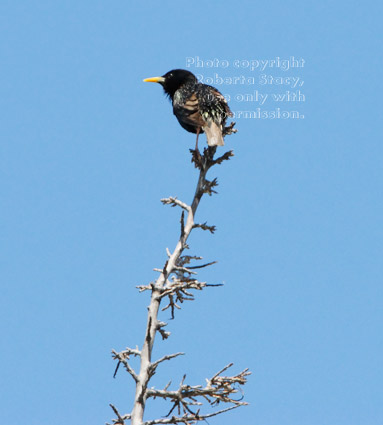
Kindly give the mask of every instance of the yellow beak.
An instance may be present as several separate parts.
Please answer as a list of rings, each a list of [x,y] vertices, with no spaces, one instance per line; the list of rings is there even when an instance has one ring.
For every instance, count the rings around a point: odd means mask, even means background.
[[[161,83],[165,82],[165,78],[161,77],[150,77],[152,78],[147,78],[142,81],[146,82],[150,82]]]

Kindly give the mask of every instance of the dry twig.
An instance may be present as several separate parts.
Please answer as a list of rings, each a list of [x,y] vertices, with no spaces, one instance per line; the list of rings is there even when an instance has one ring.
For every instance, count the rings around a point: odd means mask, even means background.
[[[113,424],[124,424],[126,420],[130,419],[132,425],[183,424],[190,425],[246,404],[247,403],[233,397],[239,392],[239,386],[246,384],[246,378],[250,373],[247,369],[234,376],[227,377],[222,375],[232,364],[225,367],[211,378],[206,380],[206,386],[192,386],[184,384],[185,375],[176,391],[169,391],[170,382],[161,390],[148,388],[148,384],[160,363],[175,358],[185,353],[177,353],[164,356],[155,362],[151,360],[154,341],[158,331],[164,340],[171,334],[163,329],[167,324],[158,320],[158,314],[161,302],[164,298],[168,298],[168,304],[164,306],[162,310],[170,309],[173,319],[175,310],[181,308],[180,304],[188,300],[194,300],[193,290],[199,291],[208,286],[220,286],[197,281],[195,270],[210,266],[216,262],[211,262],[200,265],[190,265],[192,261],[201,260],[201,257],[182,255],[184,250],[188,248],[187,240],[193,228],[200,228],[214,233],[216,228],[205,223],[201,224],[195,223],[194,218],[198,206],[203,195],[216,193],[214,189],[218,184],[216,178],[211,181],[206,179],[206,174],[211,167],[233,157],[233,151],[228,151],[219,158],[213,159],[217,147],[209,147],[204,149],[203,156],[197,151],[191,150],[192,156],[192,161],[199,170],[199,177],[195,193],[191,205],[186,204],[175,197],[160,199],[163,204],[181,208],[182,212],[180,220],[181,227],[179,240],[173,252],[167,251],[167,260],[162,268],[153,269],[160,274],[156,281],[148,284],[136,286],[141,291],[151,290],[151,299],[148,309],[148,318],[144,343],[141,350],[128,348],[120,352],[112,351],[113,358],[118,361],[115,376],[121,363],[136,382],[136,390],[134,404],[131,414],[121,416],[115,406],[111,405],[117,419],[113,420]],[[143,422],[143,416],[146,402],[149,397],[168,399],[173,405],[166,418],[152,420]],[[228,403],[232,406],[215,412],[202,414],[199,409],[203,401],[214,407],[220,403]],[[130,356],[140,357],[141,362],[139,374],[135,372],[129,363]],[[224,130],[224,134],[230,134],[236,131],[232,124]],[[178,413],[177,417],[172,414],[175,409]]]

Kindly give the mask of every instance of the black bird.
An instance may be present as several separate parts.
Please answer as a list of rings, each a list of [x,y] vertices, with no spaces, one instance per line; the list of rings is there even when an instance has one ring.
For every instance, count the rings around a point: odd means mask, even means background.
[[[225,126],[227,117],[233,116],[224,96],[214,87],[200,83],[198,81],[194,74],[186,70],[176,69],[166,73],[161,77],[148,78],[143,80],[145,82],[155,82],[161,84],[167,96],[171,99],[173,107],[173,112],[176,117],[183,128],[188,131],[197,134],[196,145],[196,151],[198,148],[198,137],[200,133],[206,133],[208,146],[223,146],[224,142],[223,137],[225,133]]]

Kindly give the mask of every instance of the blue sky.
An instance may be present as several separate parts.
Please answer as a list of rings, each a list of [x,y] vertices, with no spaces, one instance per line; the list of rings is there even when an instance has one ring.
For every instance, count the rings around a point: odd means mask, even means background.
[[[187,68],[206,77],[254,76],[255,85],[215,85],[230,98],[233,111],[258,109],[259,103],[234,101],[240,93],[283,93],[291,87],[258,84],[261,74],[302,78],[305,102],[284,102],[281,109],[301,111],[305,119],[237,118],[238,134],[226,138],[226,147],[235,151],[235,158],[210,172],[219,179],[218,195],[203,200],[197,218],[217,226],[216,235],[195,231],[190,240],[191,253],[219,263],[200,272],[199,279],[226,285],[199,293],[195,302],[186,304],[167,328],[173,333],[167,342],[157,341],[154,357],[183,350],[187,355],[162,366],[152,383],[163,387],[170,379],[176,384],[186,372],[190,384],[199,384],[232,360],[236,372],[248,367],[254,372],[244,390],[249,406],[210,420],[209,424],[310,425],[375,425],[383,423],[382,372],[382,237],[381,44],[381,3],[375,2],[237,1],[206,2],[40,1],[3,1],[0,6],[1,97],[0,190],[1,369],[0,422],[5,424],[55,425],[104,423],[114,417],[108,403],[114,403],[123,412],[130,412],[133,396],[132,381],[122,370],[114,380],[110,350],[143,344],[148,294],[138,294],[135,286],[156,279],[152,269],[164,265],[166,247],[174,248],[179,233],[179,211],[161,205],[160,198],[173,195],[189,203],[197,178],[188,150],[196,139],[179,126],[159,85],[141,83],[144,77],[161,75],[173,68],[186,68],[188,58],[228,60],[229,68]],[[294,57],[306,60],[303,68],[286,71],[266,68],[265,72],[234,68],[234,60],[262,60]],[[146,419],[166,414],[169,407],[150,401]],[[261,106],[265,111],[279,106],[272,102]]]

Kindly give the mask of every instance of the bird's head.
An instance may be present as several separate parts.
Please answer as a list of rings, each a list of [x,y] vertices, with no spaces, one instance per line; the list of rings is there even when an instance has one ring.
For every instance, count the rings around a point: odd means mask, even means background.
[[[142,80],[145,82],[155,82],[161,84],[166,94],[172,99],[176,91],[182,86],[187,83],[197,83],[197,79],[194,74],[186,70],[179,69],[175,69],[168,72],[160,77],[155,77],[149,78]]]

